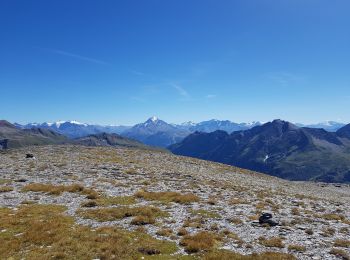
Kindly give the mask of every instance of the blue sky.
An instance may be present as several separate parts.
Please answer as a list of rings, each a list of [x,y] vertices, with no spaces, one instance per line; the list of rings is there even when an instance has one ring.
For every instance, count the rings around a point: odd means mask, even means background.
[[[37,122],[63,120],[76,120],[90,123],[111,124],[134,124],[155,115],[169,122],[198,121],[214,118],[244,122],[256,120],[265,121],[280,118],[294,122],[308,123],[329,120],[350,122],[350,1],[346,0],[218,0],[170,0],[70,1],[66,0],[58,1],[37,0],[33,1],[3,0],[0,4],[0,78],[1,104],[0,117],[13,122]]]

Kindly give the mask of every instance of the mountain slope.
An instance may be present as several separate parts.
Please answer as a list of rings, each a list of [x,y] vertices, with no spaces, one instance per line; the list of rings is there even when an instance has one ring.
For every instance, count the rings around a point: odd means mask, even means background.
[[[197,132],[184,139],[181,143],[170,146],[169,149],[176,154],[190,156],[198,158],[220,162],[266,173],[276,176],[292,180],[316,180],[330,182],[350,182],[350,152],[349,154],[350,143],[338,137],[336,133],[332,133],[328,132],[323,129],[301,128],[290,123],[280,120],[275,120],[261,126],[257,126],[248,130],[234,132],[230,135],[220,131],[209,133],[201,133]]]
[[[113,146],[132,147],[145,148],[147,147],[143,144],[137,141],[127,138],[121,136],[117,134],[116,134],[100,133],[102,134],[91,135],[74,140],[74,143],[77,144],[88,146]]]
[[[343,127],[337,130],[337,132],[336,132],[339,137],[347,138],[350,139],[350,124],[346,125]]]
[[[6,143],[7,143],[5,148],[14,148],[31,145],[57,144],[62,144],[70,141],[64,136],[53,131],[46,129],[37,128],[29,129],[19,129],[15,126],[4,120],[0,120],[0,140],[7,140]]]

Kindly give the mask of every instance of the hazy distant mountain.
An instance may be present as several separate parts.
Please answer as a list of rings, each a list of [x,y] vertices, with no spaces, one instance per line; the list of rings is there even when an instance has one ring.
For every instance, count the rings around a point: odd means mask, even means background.
[[[34,123],[30,123],[25,125],[15,124],[18,128],[29,129],[34,127],[37,128],[49,129],[66,136],[70,138],[76,138],[94,134],[103,133],[103,132],[108,133],[115,133],[119,134],[129,128],[128,126],[111,126],[91,125],[82,123],[75,121],[60,121],[53,123],[40,123],[42,124]]]
[[[260,122],[244,123],[235,123],[228,120],[221,120],[211,119],[213,120],[205,121],[201,122],[197,124],[191,126],[189,129],[192,133],[196,131],[209,133],[218,130],[222,130],[227,132],[230,133],[234,131],[245,130],[261,124]]]
[[[220,162],[266,173],[291,180],[316,180],[330,182],[350,182],[350,140],[341,136],[336,133],[328,132],[323,129],[306,128],[302,128],[285,121],[279,120],[275,120],[260,126],[257,126],[247,130],[234,132],[231,135],[223,131],[218,131],[210,133],[204,133],[196,132],[185,138],[182,142],[169,147],[172,152],[176,154],[188,156]],[[347,129],[343,129],[340,133],[345,133]]]
[[[332,132],[336,132],[336,131],[346,125],[343,123],[332,121],[325,121],[327,122],[322,122],[315,124],[295,124],[300,127],[318,128],[322,128],[326,130],[327,131]]]
[[[164,121],[159,119],[156,117],[152,117],[143,123],[138,124],[127,130],[122,133],[122,135],[139,141],[144,143],[150,145],[162,147],[166,147],[172,144],[180,141],[190,133],[190,131],[183,129],[181,129],[173,125],[169,124]]]
[[[68,138],[54,131],[47,129],[38,128],[28,129],[20,129],[15,126],[4,120],[0,120],[0,140],[2,144],[6,143],[5,147],[2,145],[3,148],[13,148],[31,145],[57,144],[60,144],[69,142]]]

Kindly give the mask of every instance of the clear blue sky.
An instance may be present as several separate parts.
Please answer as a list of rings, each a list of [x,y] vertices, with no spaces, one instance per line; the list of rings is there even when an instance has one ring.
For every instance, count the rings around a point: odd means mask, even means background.
[[[256,120],[265,121],[280,118],[294,122],[314,122],[328,120],[350,121],[350,0],[214,0],[134,0],[106,1],[37,0],[33,1],[1,0],[0,5],[0,86],[1,104],[0,117],[13,122],[35,122],[62,120],[76,120],[90,123],[111,124],[131,124],[142,121],[155,114],[168,122],[199,121],[214,118],[243,122]]]

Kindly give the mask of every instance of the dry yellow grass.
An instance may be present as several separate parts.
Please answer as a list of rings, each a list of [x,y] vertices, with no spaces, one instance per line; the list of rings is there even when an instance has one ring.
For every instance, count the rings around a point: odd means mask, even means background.
[[[96,203],[100,206],[105,206],[122,205],[128,205],[135,204],[136,202],[135,198],[132,196],[105,196],[103,197],[98,197],[100,198],[96,199]]]
[[[84,218],[88,218],[103,222],[104,221],[110,221],[122,219],[128,217],[134,216],[136,220],[131,223],[134,224],[151,224],[155,223],[155,219],[158,217],[166,217],[168,214],[155,207],[149,206],[136,207],[132,208],[124,206],[120,207],[108,208],[102,208],[85,210],[81,210],[77,211],[78,215],[82,216]]]
[[[157,235],[162,236],[168,237],[172,235],[173,232],[172,229],[166,228],[162,228],[156,232]]]
[[[259,239],[259,243],[265,246],[266,247],[272,247],[283,248],[284,246],[283,240],[281,238],[277,237],[275,237],[267,239],[263,237],[260,237]]]
[[[154,200],[164,202],[173,202],[183,204],[188,204],[194,202],[198,202],[199,198],[195,195],[190,193],[183,194],[176,192],[152,192],[142,191],[143,190],[139,191],[134,195],[138,198],[142,198],[148,200]]]
[[[183,224],[183,228],[184,227],[201,228],[203,223],[204,223],[204,219],[199,217],[195,218],[193,218],[185,220]]]
[[[202,251],[207,251],[213,249],[220,240],[220,238],[216,235],[215,234],[203,231],[204,232],[200,232],[193,235],[185,235],[180,242],[180,245],[185,247],[185,251],[188,253],[196,253]]]
[[[0,193],[8,192],[13,191],[13,188],[8,186],[0,186]]]
[[[288,248],[289,252],[290,251],[305,252],[306,251],[306,247],[301,245],[291,244],[293,245],[289,245]]]
[[[259,254],[255,253],[250,255],[241,255],[241,254],[226,250],[216,250],[218,251],[213,251],[208,253],[204,255],[203,259],[206,260],[295,260],[296,258],[292,255],[283,253],[273,252],[266,252]]]
[[[350,240],[338,239],[337,238],[334,242],[334,246],[338,247],[342,247],[349,248],[350,246]]]
[[[177,250],[176,244],[170,242],[157,240],[143,233],[123,231],[119,229],[110,227],[100,228],[93,231],[88,227],[76,225],[71,217],[64,215],[65,208],[61,206],[47,205],[26,205],[20,207],[18,211],[5,208],[0,208],[0,230],[6,230],[0,233],[0,259],[34,259],[140,259],[142,255],[159,254],[166,256],[173,253]]]
[[[177,233],[177,235],[182,236],[189,234],[188,233],[188,231],[184,228],[180,228]]]
[[[349,260],[350,258],[349,254],[345,251],[340,249],[334,248],[329,252],[329,253],[337,256],[345,260]]]
[[[194,214],[192,215],[197,216],[205,218],[220,218],[220,214],[215,211],[202,209],[198,209],[196,210],[190,210],[191,214]]]
[[[62,185],[43,184],[41,183],[34,183],[24,186],[22,189],[23,192],[29,192],[27,191],[38,192],[43,192],[52,195],[59,195],[65,192],[80,193],[89,196],[97,197],[97,192],[91,189],[86,188],[80,184]]]
[[[338,220],[340,221],[345,219],[345,217],[343,215],[331,213],[327,213],[329,214],[323,214],[322,217],[323,218],[326,220]]]

